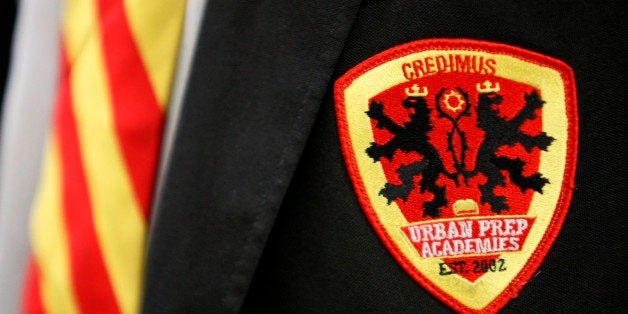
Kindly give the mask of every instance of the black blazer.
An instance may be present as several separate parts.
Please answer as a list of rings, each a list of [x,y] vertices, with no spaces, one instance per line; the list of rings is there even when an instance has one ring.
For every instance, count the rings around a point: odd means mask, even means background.
[[[314,312],[447,312],[451,311],[405,273],[383,245],[365,217],[348,176],[340,146],[333,97],[333,81],[363,60],[394,46],[425,38],[468,38],[504,43],[541,53],[568,63],[575,72],[580,122],[580,144],[576,184],[572,204],[560,234],[534,278],[504,307],[503,312],[618,312],[626,308],[625,270],[626,252],[623,213],[627,208],[626,175],[621,169],[626,160],[625,122],[627,101],[624,80],[626,47],[625,14],[618,4],[587,1],[377,1],[338,0],[322,1],[280,1],[252,2],[208,1],[164,191],[151,222],[143,311],[147,313],[226,312]]]

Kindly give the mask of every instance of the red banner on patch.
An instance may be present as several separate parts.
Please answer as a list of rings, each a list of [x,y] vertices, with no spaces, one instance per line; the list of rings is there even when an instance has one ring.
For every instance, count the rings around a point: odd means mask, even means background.
[[[450,257],[520,251],[535,218],[520,216],[516,217],[485,219],[480,218],[457,220],[447,220],[409,225],[401,228],[417,250],[421,257],[425,258],[440,257]]]

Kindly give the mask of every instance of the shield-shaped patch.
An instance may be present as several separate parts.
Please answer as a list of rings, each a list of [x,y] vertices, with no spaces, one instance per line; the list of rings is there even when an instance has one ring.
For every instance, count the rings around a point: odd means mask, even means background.
[[[561,61],[519,48],[501,44],[465,39],[434,39],[418,41],[395,47],[370,58],[349,71],[336,82],[335,96],[340,138],[346,162],[357,196],[371,224],[387,248],[410,276],[452,308],[464,312],[495,312],[513,298],[536,271],[558,233],[567,212],[575,174],[577,139],[577,115],[575,85],[572,70]]]

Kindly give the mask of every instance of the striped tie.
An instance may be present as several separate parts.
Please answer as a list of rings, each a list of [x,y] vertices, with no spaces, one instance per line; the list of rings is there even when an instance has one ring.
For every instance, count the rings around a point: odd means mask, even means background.
[[[65,5],[62,33],[62,63],[55,118],[44,156],[42,174],[31,217],[31,235],[32,255],[26,282],[23,309],[27,313],[138,313],[140,306],[146,232],[154,185],[164,120],[177,53],[186,1],[174,0],[68,0]]]

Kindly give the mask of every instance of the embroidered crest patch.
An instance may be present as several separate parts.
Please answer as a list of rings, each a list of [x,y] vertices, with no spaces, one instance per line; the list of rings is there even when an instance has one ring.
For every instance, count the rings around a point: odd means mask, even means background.
[[[435,39],[417,41],[390,49],[365,61],[349,71],[336,82],[335,96],[340,138],[348,169],[362,207],[374,229],[401,266],[421,285],[451,307],[461,312],[496,312],[515,296],[535,272],[557,235],[568,209],[575,172],[577,141],[577,119],[575,85],[571,69],[560,61],[535,53],[507,45],[464,39]]]

